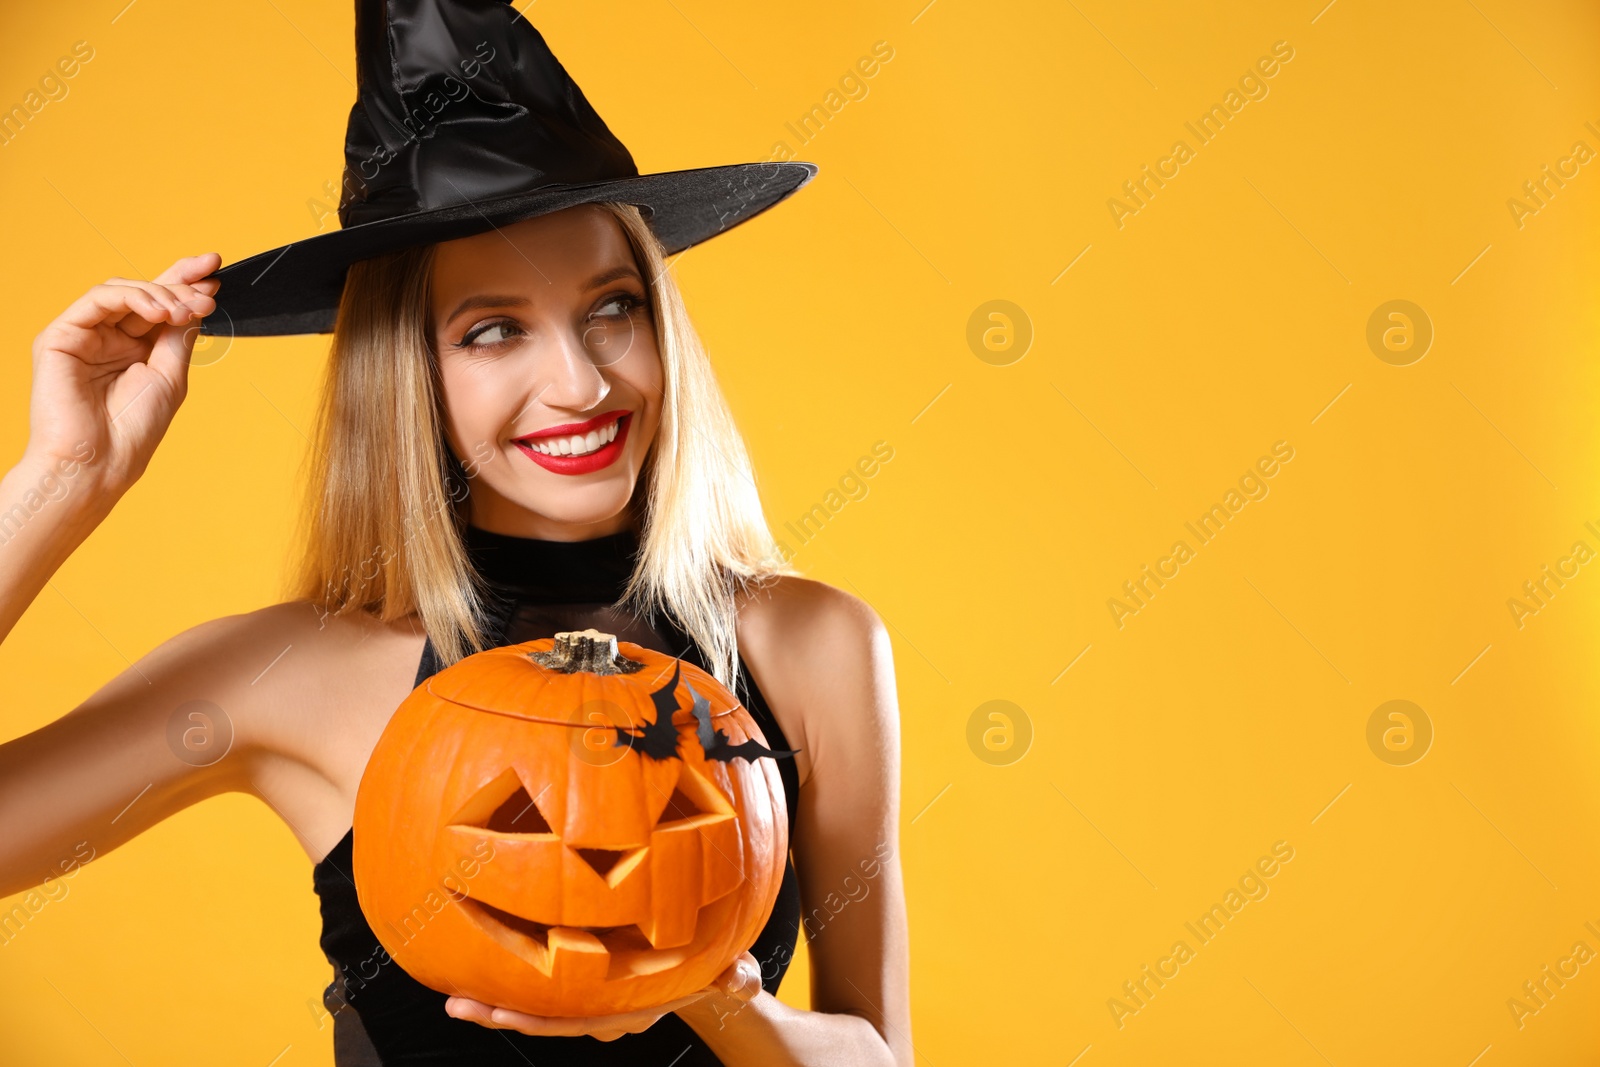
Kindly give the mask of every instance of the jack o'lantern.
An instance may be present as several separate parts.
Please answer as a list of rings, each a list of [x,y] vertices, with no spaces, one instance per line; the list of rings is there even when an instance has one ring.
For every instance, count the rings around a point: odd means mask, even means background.
[[[435,990],[540,1016],[593,1016],[653,1007],[701,989],[755,942],[775,903],[788,852],[786,800],[775,759],[794,753],[770,751],[749,712],[718,681],[695,666],[593,629],[481,652],[465,658],[419,685],[394,713],[370,757],[359,787],[353,829],[353,872],[361,909],[391,960]]]

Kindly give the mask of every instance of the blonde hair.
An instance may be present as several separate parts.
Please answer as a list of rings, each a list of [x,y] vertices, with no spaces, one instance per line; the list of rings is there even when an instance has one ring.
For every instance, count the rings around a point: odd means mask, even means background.
[[[311,448],[292,594],[335,616],[359,608],[386,622],[417,613],[444,666],[487,646],[485,591],[463,547],[468,486],[446,440],[443,397],[427,328],[433,246],[423,246],[351,264],[345,282]],[[766,524],[746,448],[666,262],[664,250],[634,205],[599,203],[620,223],[647,283],[664,376],[658,435],[641,471],[639,557],[620,605],[647,618],[664,611],[699,647],[713,674],[732,689],[737,678],[736,597],[776,575],[797,573],[781,556]]]

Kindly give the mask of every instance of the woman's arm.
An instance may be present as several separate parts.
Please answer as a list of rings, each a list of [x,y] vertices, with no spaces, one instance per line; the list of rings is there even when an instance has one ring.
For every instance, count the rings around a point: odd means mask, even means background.
[[[49,579],[139,477],[183,398],[194,334],[190,322],[212,310],[217,283],[199,280],[216,268],[216,256],[182,259],[154,282],[112,280],[89,291],[39,334],[34,344],[29,440],[22,460],[0,480],[0,641],[4,638]],[[239,785],[238,760],[213,760],[204,749],[206,730],[222,724],[185,719],[174,732],[174,716],[185,702],[207,692],[202,667],[215,668],[227,634],[238,628],[214,623],[176,638],[119,676],[72,713],[0,747],[0,896],[41,884],[108,850],[186,803]]]
[[[0,898],[40,885],[69,872],[63,864],[86,863],[105,854],[186,807],[227,791],[254,792],[251,775],[258,696],[239,675],[259,654],[261,627],[252,616],[232,616],[201,624],[174,637],[141,658],[68,713],[0,747]]]
[[[202,279],[220,262],[215,253],[179,260],[153,283],[114,278],[89,290],[39,334],[33,343],[28,445],[22,460],[0,482],[0,642],[6,636],[49,579],[140,476],[186,394],[189,358],[197,327],[190,323],[214,310],[218,281]]]
[[[812,1064],[911,1067],[908,936],[898,845],[899,721],[891,645],[881,619],[861,600],[821,583],[786,578],[768,600],[758,600],[742,615],[740,637],[747,663],[770,704],[790,722],[804,723],[790,740],[809,748],[811,775],[802,790],[794,846],[803,902],[802,922],[812,962],[811,1011],[795,1010],[763,991],[746,1002],[712,994],[677,1012],[729,1067]]]
[[[58,461],[27,455],[0,480],[0,642],[5,638],[54,573],[109,513],[111,501],[95,490],[86,474],[87,461],[73,458]]]

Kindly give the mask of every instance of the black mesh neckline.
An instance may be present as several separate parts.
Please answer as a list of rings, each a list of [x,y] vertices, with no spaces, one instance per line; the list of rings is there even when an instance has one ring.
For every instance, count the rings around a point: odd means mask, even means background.
[[[465,528],[464,543],[471,562],[480,575],[493,586],[514,592],[523,598],[545,603],[615,603],[622,595],[634,569],[638,548],[637,534],[631,529],[592,539],[577,541],[553,541],[493,533],[471,525]]]

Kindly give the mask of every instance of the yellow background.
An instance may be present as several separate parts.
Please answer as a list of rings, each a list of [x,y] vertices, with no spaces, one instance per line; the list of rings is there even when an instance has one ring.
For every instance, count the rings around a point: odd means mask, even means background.
[[[1600,926],[1595,640],[1600,576],[1592,563],[1519,628],[1506,602],[1600,525],[1595,448],[1598,164],[1590,163],[1520,229],[1506,203],[1581,140],[1600,150],[1599,12],[1579,2],[1065,4],[880,3],[776,8],[695,0],[596,6],[547,0],[529,13],[645,171],[767,158],[782,140],[821,177],[771,214],[685,254],[676,268],[752,448],[774,531],[813,508],[878,440],[895,455],[797,554],[802,568],[873,603],[894,634],[904,726],[903,847],[913,939],[914,1041],[922,1063],[1580,1064],[1600,1047],[1600,965],[1590,963],[1519,1028],[1506,1002]],[[24,447],[30,338],[78,293],[113,273],[153,276],[179,255],[216,249],[229,261],[317,232],[312,202],[337,178],[353,73],[349,3],[100,1],[10,7],[0,19],[0,103],[12,104],[79,39],[96,55],[0,156],[6,238],[0,447]],[[229,797],[199,805],[88,867],[0,953],[0,1021],[8,1064],[330,1063],[310,866],[286,828],[253,799]],[[179,629],[276,600],[324,338],[242,340],[205,368],[145,479],[46,589],[0,652],[7,737],[39,727]],[[1269,486],[1121,629],[1106,605],[1280,439],[1296,450]],[[1367,348],[1367,318],[1392,298],[1424,308],[1436,337],[1419,363],[1391,366]],[[1368,716],[1393,698],[1421,706],[1436,735],[1421,761],[1393,767],[1367,747]],[[991,366],[967,346],[968,317],[991,299],[1023,308],[1035,337],[1019,362]],[[1213,942],[1202,947],[1184,930],[1280,840],[1295,854]],[[968,719],[988,700],[1013,701],[1033,733],[1023,758],[997,767],[968,745]],[[1184,131],[1280,40],[1295,54],[1210,145]],[[788,129],[880,40],[895,54],[802,148]],[[1182,137],[1196,156],[1119,230],[1106,203]],[[1195,957],[1120,1028],[1106,1003],[1183,938]],[[805,1004],[800,963],[783,998]]]

